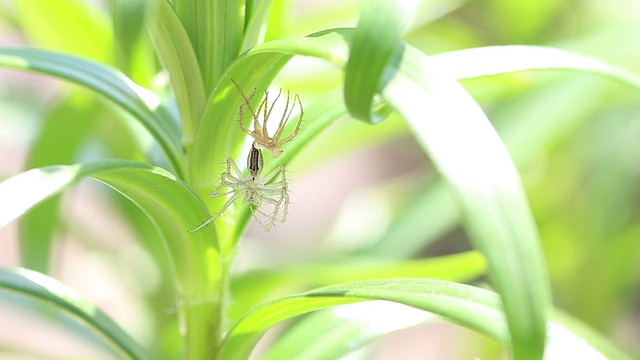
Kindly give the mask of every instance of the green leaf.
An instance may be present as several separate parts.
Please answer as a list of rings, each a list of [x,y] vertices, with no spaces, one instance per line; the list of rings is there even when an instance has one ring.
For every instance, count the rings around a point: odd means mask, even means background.
[[[390,302],[376,302],[372,303],[359,303],[339,306],[312,314],[307,315],[286,331],[264,355],[264,359],[279,359],[298,358],[307,360],[336,359],[349,354],[366,344],[390,333],[423,323],[438,320],[431,314],[401,307]],[[549,324],[547,335],[547,345],[545,351],[545,359],[565,359],[572,358],[600,360],[613,359],[630,360],[631,357],[615,347],[606,338],[590,329],[585,325],[556,309],[553,320]]]
[[[202,77],[197,59],[187,34],[172,6],[167,1],[161,0],[156,6],[149,23],[149,29],[160,59],[170,76],[172,86],[181,115],[183,143],[189,153],[196,128],[204,109],[205,99],[205,91]]]
[[[358,349],[362,346],[380,337],[395,331],[438,320],[433,314],[394,303],[382,301],[359,303],[343,305],[309,314],[291,326],[286,331],[261,358],[265,360],[290,359],[319,360],[329,360],[340,359]]]
[[[220,277],[220,261],[216,233],[212,226],[195,233],[187,232],[207,218],[206,210],[200,200],[186,185],[164,169],[133,161],[101,161],[92,163],[64,166],[53,166],[29,170],[0,183],[0,197],[3,201],[0,208],[0,227],[5,225],[45,199],[57,194],[84,178],[92,177],[108,185],[133,202],[145,212],[158,231],[172,265],[172,271],[179,301],[178,308],[185,330],[185,346],[195,358],[201,358],[201,354],[211,352],[217,345],[221,329],[210,324],[221,324],[219,308],[221,304]]]
[[[251,5],[252,0],[248,0],[247,2],[245,19],[246,23],[244,35],[240,53],[243,53],[248,50],[263,42],[266,36],[267,28],[269,21],[269,16],[272,5],[272,0],[262,0],[258,2],[254,9]]]
[[[516,359],[540,359],[544,350],[547,310],[550,306],[550,291],[543,257],[535,224],[518,175],[506,149],[492,126],[480,108],[458,83],[440,73],[433,72],[425,55],[407,46],[404,50],[401,63],[395,65],[397,71],[384,90],[383,95],[414,128],[419,140],[457,197],[461,208],[465,226],[474,245],[486,255],[489,262],[490,273],[503,299],[513,343],[513,352]]]
[[[307,313],[333,306],[369,300],[384,300],[396,302],[432,312],[486,335],[504,344],[509,344],[509,336],[498,296],[492,292],[471,286],[439,280],[423,279],[390,279],[355,282],[326,287],[300,294],[287,297],[266,304],[245,315],[229,332],[222,346],[219,359],[232,360],[246,359],[254,346],[265,331],[279,322]]]
[[[487,262],[480,253],[473,251],[464,253],[433,258],[400,262],[384,261],[376,261],[364,259],[347,259],[334,263],[310,264],[269,271],[258,270],[243,274],[238,278],[233,280],[232,287],[235,303],[232,309],[236,318],[248,311],[260,302],[283,294],[283,288],[289,293],[305,291],[311,288],[352,281],[391,278],[414,278],[419,277],[462,282],[470,281],[486,273]],[[309,274],[316,274],[311,278]]]
[[[461,50],[430,56],[433,68],[460,79],[499,75],[514,72],[536,70],[570,70],[601,74],[607,77],[638,88],[640,81],[636,75],[625,70],[588,57],[558,49],[533,46],[501,46]],[[518,123],[509,122],[512,127],[507,131],[500,132],[515,163],[525,169],[529,164],[571,129],[575,128],[579,119],[589,119],[584,115],[597,110],[600,91],[606,91],[603,87],[594,88],[589,83],[569,81],[555,87],[553,92],[542,90],[544,96],[516,105],[520,108],[533,108],[544,104],[543,112],[509,113],[503,117],[520,115]],[[387,256],[403,258],[410,256],[451,229],[459,220],[448,191],[441,179],[437,180],[418,196],[410,206],[400,214],[384,235],[372,246],[359,252],[383,254]],[[588,106],[566,108],[566,104],[585,99]],[[424,229],[423,224],[413,218],[423,216],[430,219],[429,229]],[[403,239],[403,243],[399,246],[398,239]]]
[[[2,48],[0,52],[0,66],[8,67],[47,74],[85,87],[105,97],[121,107],[130,114],[143,125],[160,145],[177,174],[182,177],[184,169],[184,161],[180,143],[178,123],[166,108],[161,104],[157,95],[135,84],[119,71],[104,65],[72,56],[34,49],[20,48]]]
[[[143,31],[148,8],[155,0],[113,0],[112,5],[113,27],[116,40],[115,47],[116,62],[121,69],[127,69],[131,64],[136,52],[136,48],[140,46],[140,42]]]
[[[364,3],[363,10],[350,47],[350,56],[346,67],[345,84],[345,102],[352,116],[358,119],[373,123],[377,123],[383,119],[379,116],[372,117],[371,110],[374,96],[384,85],[389,79],[390,74],[385,71],[399,49],[401,36],[409,25],[420,1],[408,0],[399,1],[379,0],[372,0]]]
[[[464,79],[503,74],[522,71],[539,70],[551,70],[555,69],[583,71],[604,76],[630,85],[640,90],[640,76],[621,68],[593,58],[560,49],[538,46],[510,45],[508,46],[493,46],[461,50],[434,55],[429,59],[434,72],[443,72],[454,79]]]
[[[45,302],[52,303],[62,311],[68,312],[80,319],[90,328],[103,338],[108,341],[116,352],[131,359],[151,359],[141,346],[105,314],[94,305],[79,294],[54,279],[37,272],[25,269],[14,269],[0,268],[0,288],[29,296]]]
[[[218,1],[204,0],[183,0],[175,2],[176,11],[191,41],[190,41],[195,51],[203,78],[206,94],[210,93],[216,87],[218,82],[229,65],[238,55],[240,50],[245,22],[244,15],[245,2],[241,0],[222,0]]]

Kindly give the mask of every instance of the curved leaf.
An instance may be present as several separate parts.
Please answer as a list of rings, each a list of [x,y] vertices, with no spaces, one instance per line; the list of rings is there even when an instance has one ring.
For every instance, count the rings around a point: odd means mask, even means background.
[[[47,74],[83,86],[100,94],[121,107],[136,118],[149,132],[160,145],[177,174],[182,177],[184,169],[184,162],[180,142],[180,131],[177,122],[165,107],[160,104],[159,98],[153,93],[137,85],[120,72],[107,66],[77,57],[40,50],[25,48],[0,48],[0,66],[8,67]]]
[[[318,360],[329,360],[340,359],[378,338],[396,331],[427,323],[438,319],[433,314],[399,304],[385,301],[372,301],[359,303],[343,305],[309,314],[289,327],[286,331],[262,357],[263,360],[291,359]]]
[[[383,91],[383,95],[414,128],[419,140],[457,197],[462,210],[465,226],[475,246],[487,256],[491,275],[503,299],[511,334],[514,357],[518,359],[537,359],[542,357],[546,332],[547,310],[550,306],[550,292],[545,265],[534,221],[516,169],[503,143],[478,105],[457,82],[439,73],[433,72],[425,55],[407,46],[404,51],[401,63],[395,65],[396,73]]]
[[[108,185],[136,204],[149,218],[157,229],[173,266],[172,271],[179,301],[178,310],[184,323],[186,348],[195,352],[209,353],[217,344],[221,329],[210,324],[220,324],[220,263],[216,233],[213,226],[192,234],[187,231],[206,219],[206,210],[200,200],[186,185],[164,169],[133,161],[101,161],[92,163],[63,166],[52,166],[26,171],[0,183],[0,227],[18,217],[35,205],[87,177],[92,177]]]
[[[266,35],[268,22],[273,0],[262,0],[257,3],[257,5],[254,4],[255,8],[250,5],[251,1],[246,1],[245,29],[240,53],[244,52],[264,41]]]
[[[304,358],[306,360],[333,360],[349,354],[366,344],[390,333],[420,324],[437,320],[432,314],[386,302],[369,302],[343,305],[305,316],[302,320],[297,322],[262,356],[266,359]],[[547,332],[547,342],[544,359],[549,360],[562,360],[570,358],[601,360],[611,359],[628,360],[632,358],[617,348],[601,335],[589,329],[578,321],[556,310]]]
[[[487,262],[480,253],[474,251],[464,253],[402,262],[348,259],[335,263],[302,265],[289,268],[274,270],[257,270],[243,274],[237,278],[233,279],[232,286],[235,302],[232,317],[237,318],[248,311],[259,303],[283,294],[283,288],[289,293],[305,291],[311,288],[352,281],[392,278],[427,278],[463,282],[470,281],[486,273]],[[316,274],[311,278],[309,274]]]
[[[153,5],[154,0],[114,0],[111,6],[112,10],[112,23],[115,40],[115,49],[116,63],[120,69],[128,69],[130,66],[135,55],[136,49],[141,45],[140,40],[142,36],[149,7]],[[129,70],[124,72],[130,74]]]
[[[387,300],[407,305],[435,313],[495,339],[504,344],[509,344],[509,336],[498,296],[492,292],[472,286],[439,280],[423,279],[388,279],[356,282],[326,287],[312,291],[283,298],[266,304],[245,315],[229,332],[222,346],[219,358],[226,360],[238,360],[247,358],[255,344],[266,330],[280,322],[303,314],[333,306],[369,300]]]
[[[149,24],[150,32],[160,59],[166,70],[168,71],[182,120],[183,143],[188,152],[192,143],[196,127],[205,105],[205,91],[201,73],[195,53],[187,34],[174,10],[167,0],[161,0],[156,6]]]
[[[345,84],[345,102],[352,116],[358,119],[373,123],[380,122],[383,118],[379,116],[372,117],[371,110],[374,97],[389,79],[386,70],[390,62],[398,51],[401,36],[410,23],[418,5],[419,1],[409,0],[398,1],[378,0],[372,0],[364,3],[363,10],[350,47],[350,56],[346,67]]]
[[[174,2],[175,9],[190,39],[196,54],[204,82],[206,94],[211,93],[225,70],[234,59],[238,56],[241,44],[244,27],[244,1],[230,0],[213,1],[209,0],[183,0]]]
[[[14,269],[0,268],[0,288],[30,296],[42,301],[52,303],[62,310],[70,313],[81,319],[98,334],[108,341],[117,352],[131,359],[147,359],[151,358],[140,345],[105,314],[90,302],[71,289],[66,287],[54,279],[37,272],[26,269]]]
[[[462,79],[503,74],[522,71],[559,69],[584,71],[608,77],[640,89],[640,76],[621,68],[593,58],[559,49],[539,46],[509,45],[507,46],[492,46],[454,51],[431,56],[430,61],[433,71],[446,73],[450,77],[457,79]]]

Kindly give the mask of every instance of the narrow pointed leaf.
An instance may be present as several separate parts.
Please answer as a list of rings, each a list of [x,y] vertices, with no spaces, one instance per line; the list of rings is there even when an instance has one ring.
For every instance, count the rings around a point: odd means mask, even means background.
[[[281,289],[285,289],[289,292],[300,292],[316,287],[353,281],[393,278],[427,278],[463,282],[471,281],[486,273],[487,262],[482,255],[476,251],[431,258],[398,262],[392,261],[379,261],[348,259],[335,263],[302,265],[278,270],[258,270],[241,275],[232,282],[232,287],[235,303],[233,311],[237,318],[259,303],[275,297]],[[317,274],[311,277],[307,274]]]
[[[401,43],[400,38],[412,20],[419,2],[411,0],[394,1],[384,0],[372,0],[364,3],[363,10],[350,47],[350,56],[346,67],[345,84],[345,102],[352,116],[361,120],[374,123],[381,121],[381,117],[371,113],[374,96],[384,85],[390,76],[386,71],[389,64],[397,53]]]
[[[447,73],[451,78],[462,79],[503,74],[514,72],[536,70],[551,70],[555,69],[583,71],[608,77],[628,84],[640,90],[640,76],[621,68],[593,58],[564,50],[549,47],[517,45],[510,45],[506,46],[492,46],[454,51],[435,55],[431,58],[434,71]]]
[[[310,312],[334,306],[369,300],[387,300],[430,311],[470,328],[506,344],[509,337],[501,309],[499,298],[495,293],[475,287],[446,281],[424,279],[390,279],[355,282],[327,287],[277,300],[266,304],[247,314],[229,332],[223,344],[219,358],[225,360],[238,360],[247,358],[255,344],[266,330],[280,322]]]
[[[210,93],[216,86],[225,70],[234,59],[239,55],[244,27],[244,10],[245,2],[240,0],[223,0],[219,1],[203,0],[183,0],[175,2],[176,11],[188,35],[198,60],[203,78],[206,94]]]
[[[175,285],[180,299],[186,299],[187,304],[179,304],[178,310],[184,323],[186,347],[195,353],[209,353],[216,344],[222,330],[209,324],[219,324],[220,263],[216,233],[212,226],[195,233],[187,232],[207,218],[206,209],[197,196],[182,182],[166,170],[143,163],[116,160],[65,166],[52,166],[30,170],[8,179],[0,184],[0,227],[18,217],[35,205],[87,177],[92,177],[110,186],[142,209],[157,229],[171,262]]]
[[[61,311],[70,313],[83,321],[86,325],[111,344],[113,349],[122,356],[132,359],[150,359],[150,357],[138,343],[134,340],[111,319],[93,304],[71,289],[66,287],[54,279],[37,272],[25,269],[14,269],[0,268],[0,289],[15,292],[35,298],[41,301],[53,304]]]
[[[248,4],[253,1],[247,1],[246,20],[246,26],[243,38],[242,46],[240,52],[240,54],[250,49],[263,42],[266,35],[269,16],[272,4],[272,0],[263,0],[258,2],[254,10]]]
[[[147,129],[164,151],[170,163],[181,177],[183,172],[184,162],[180,142],[180,131],[177,122],[170,113],[161,103],[157,95],[137,85],[120,72],[110,67],[94,62],[73,56],[55,53],[41,50],[24,48],[0,48],[0,66],[47,74],[87,88],[101,95],[115,103],[129,113]]]
[[[458,83],[438,73],[433,72],[426,57],[412,48],[406,47],[403,52],[402,61],[396,65],[396,73],[383,91],[383,95],[414,128],[419,140],[455,194],[461,207],[465,226],[475,246],[487,256],[491,276],[503,299],[513,343],[513,351],[515,359],[538,359],[543,355],[548,309],[550,305],[550,292],[545,265],[534,221],[516,169],[504,145],[480,108]]]
[[[150,33],[161,61],[168,72],[181,116],[182,120],[183,140],[185,146],[189,151],[196,128],[204,107],[205,99],[205,91],[202,77],[197,59],[187,34],[172,6],[166,0],[160,0],[156,6],[149,24]]]
[[[112,4],[112,11],[114,35],[116,39],[115,44],[115,49],[116,63],[120,69],[125,69],[129,68],[135,55],[137,49],[140,45],[140,41],[143,34],[145,20],[146,20],[148,9],[156,0],[115,0]]]

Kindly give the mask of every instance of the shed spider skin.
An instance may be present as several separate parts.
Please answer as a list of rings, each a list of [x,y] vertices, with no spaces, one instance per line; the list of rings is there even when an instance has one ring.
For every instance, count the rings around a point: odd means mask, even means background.
[[[264,178],[259,175],[263,169],[264,162],[261,150],[252,146],[247,159],[248,175],[244,175],[235,162],[231,157],[227,158],[227,170],[221,174],[221,181],[219,185],[209,196],[214,197],[220,197],[232,194],[221,209],[202,224],[188,232],[195,232],[206,226],[219,216],[239,198],[243,196],[243,203],[249,203],[253,217],[264,230],[268,232],[276,225],[286,221],[289,203],[289,197],[288,182],[286,178],[284,166],[280,165]],[[279,181],[273,181],[279,173],[281,176]],[[262,209],[266,204],[271,209],[267,211]]]
[[[270,152],[273,158],[281,156],[283,152],[280,148],[286,143],[292,140],[299,132],[302,122],[304,114],[304,110],[299,96],[295,94],[292,102],[288,90],[287,93],[285,107],[274,135],[270,136],[267,129],[267,124],[276,104],[282,95],[282,90],[280,90],[274,101],[269,104],[268,97],[269,93],[265,90],[265,96],[256,111],[250,101],[255,95],[256,89],[247,97],[239,85],[235,80],[231,79],[237,88],[243,98],[243,102],[239,108],[239,118],[240,126],[244,132],[255,140],[253,146],[259,149],[264,149]],[[297,103],[300,109],[300,113],[298,121],[294,130],[289,136],[282,138],[283,131],[292,114]],[[253,130],[249,130],[245,125],[244,118],[244,108],[245,106],[250,110],[253,122]],[[262,112],[262,124],[259,118]]]

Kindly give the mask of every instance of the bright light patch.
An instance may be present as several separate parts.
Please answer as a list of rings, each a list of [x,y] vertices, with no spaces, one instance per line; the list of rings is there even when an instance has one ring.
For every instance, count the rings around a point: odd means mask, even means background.
[[[596,360],[607,360],[607,358],[586,341],[558,323],[550,323],[548,331],[548,338],[545,353],[545,360],[583,359]]]
[[[393,331],[415,326],[425,322],[434,320],[435,316],[431,313],[404,305],[388,301],[376,300],[338,306],[334,308],[334,313],[337,318],[357,322],[365,326],[373,334],[377,334],[381,335]]]
[[[61,166],[30,170],[15,176],[6,180],[0,184],[0,198],[3,199],[0,205],[0,228],[19,217],[41,201],[57,193],[62,189],[76,180],[77,173],[81,167],[75,165],[73,166]]]

